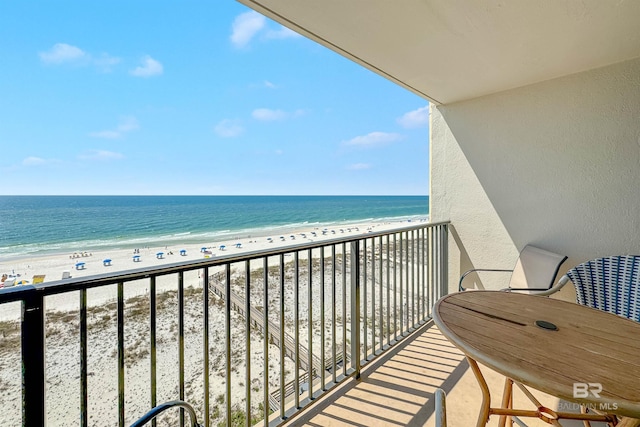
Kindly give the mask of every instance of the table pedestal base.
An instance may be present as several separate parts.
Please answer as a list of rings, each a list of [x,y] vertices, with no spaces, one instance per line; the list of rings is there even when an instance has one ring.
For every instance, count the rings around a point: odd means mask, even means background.
[[[487,423],[491,415],[500,415],[500,427],[504,427],[507,422],[513,426],[512,416],[519,417],[528,417],[539,418],[547,423],[558,427],[562,427],[558,420],[563,419],[606,422],[610,426],[636,427],[640,426],[640,419],[638,424],[632,424],[637,420],[625,419],[619,425],[617,419],[614,415],[558,412],[543,406],[525,387],[509,378],[506,379],[502,404],[502,408],[492,408],[490,404],[491,400],[490,392],[487,384],[475,360],[467,357],[468,362],[479,384],[483,394],[482,405],[478,419],[477,427],[484,427]],[[512,395],[513,384],[516,384],[536,407],[536,410],[531,410],[513,409],[513,393]],[[630,420],[631,424],[622,424]]]

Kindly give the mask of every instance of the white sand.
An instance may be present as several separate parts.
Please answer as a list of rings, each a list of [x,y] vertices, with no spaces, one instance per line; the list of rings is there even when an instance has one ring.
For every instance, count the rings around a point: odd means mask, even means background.
[[[207,256],[217,257],[229,254],[236,254],[308,242],[318,242],[329,239],[366,234],[370,231],[382,231],[411,224],[407,222],[386,222],[384,223],[357,223],[328,227],[325,235],[322,231],[326,227],[315,227],[307,229],[292,230],[278,229],[274,234],[254,237],[241,237],[231,240],[193,244],[174,245],[167,247],[138,248],[139,252],[135,254],[133,249],[98,251],[91,252],[80,250],[74,254],[69,253],[7,260],[0,260],[0,275],[16,275],[16,281],[25,280],[32,282],[35,275],[45,275],[44,281],[48,282],[61,280],[66,270],[73,278],[112,273],[150,266],[154,267],[178,262],[201,259]],[[71,302],[65,297],[52,297],[47,299],[47,309],[68,310],[76,308],[75,301]],[[94,301],[99,301],[101,293],[104,293],[103,301],[116,297],[112,288],[92,291]],[[0,320],[15,318],[16,311],[0,307]],[[212,255],[206,255],[201,252],[202,247],[208,248]],[[139,262],[133,262],[133,255],[140,255]],[[84,268],[79,269],[75,266],[79,262],[84,263]],[[105,258],[112,260],[109,266],[104,265]],[[165,253],[162,259],[156,258],[159,252]],[[180,255],[181,250],[187,251],[185,256]],[[159,282],[159,290],[163,289]],[[225,246],[224,250],[219,247]],[[235,246],[239,243],[240,247]]]
[[[19,279],[31,281],[33,275],[45,275],[45,282],[60,280],[64,271],[69,271],[74,278],[204,258],[201,248],[210,248],[213,257],[338,238],[365,235],[370,231],[382,231],[411,224],[405,222],[359,223],[329,227],[325,235],[322,227],[298,230],[278,230],[277,234],[215,242],[156,248],[139,248],[140,262],[133,262],[133,249],[96,252],[75,258],[69,253],[34,258],[0,261],[0,273],[21,274]],[[46,306],[49,313],[75,311],[72,315],[51,323],[47,328],[47,409],[50,426],[78,425],[79,403],[78,292],[47,297]],[[117,297],[115,285],[88,291],[89,306],[93,308],[88,317],[90,327],[89,348],[89,386],[90,426],[117,425],[117,405],[116,336],[115,311],[99,310]],[[149,389],[149,334],[148,314],[141,321],[127,322],[125,326],[126,355],[142,351],[126,368],[126,402],[127,424],[150,408]],[[185,304],[185,364],[187,400],[201,404],[203,381],[202,328],[201,283],[197,272],[186,272],[185,288],[195,287],[194,295]],[[177,313],[173,302],[165,309],[159,308],[157,317],[158,329],[158,403],[177,398]],[[5,409],[0,416],[0,426],[20,425],[20,353],[8,345],[0,349],[0,360],[4,368],[0,372],[0,403]],[[212,309],[210,322],[212,326],[209,334],[212,408],[221,405],[214,400],[224,393],[224,326],[224,315],[222,309]],[[245,392],[244,329],[242,317],[233,312],[232,339],[232,353],[240,355],[234,362],[232,394],[234,405],[243,401]],[[255,405],[262,400],[263,341],[259,334],[252,333],[252,400]],[[147,281],[139,284],[129,282],[125,288],[125,299],[148,294]],[[177,289],[175,276],[162,276],[157,281],[158,295],[165,291]],[[19,319],[19,305],[14,304],[0,307],[0,320]],[[271,356],[270,382],[274,388],[279,384],[278,357]],[[125,305],[128,314],[137,305],[129,300]],[[287,358],[286,369],[291,376],[293,365]],[[278,354],[278,348],[271,345],[269,351],[273,356]],[[76,262],[85,262],[85,269],[75,269]],[[305,318],[306,306],[301,304],[301,319]],[[103,259],[111,259],[111,266],[103,266]],[[156,257],[156,252],[164,252],[163,260]],[[302,324],[302,339],[307,326]],[[179,255],[182,249],[186,250],[186,256]],[[287,288],[287,296],[293,291]],[[278,310],[270,308],[272,314]]]

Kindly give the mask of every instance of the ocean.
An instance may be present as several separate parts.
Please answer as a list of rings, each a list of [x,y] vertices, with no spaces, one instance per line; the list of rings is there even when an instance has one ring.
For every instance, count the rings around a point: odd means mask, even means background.
[[[309,227],[327,227],[356,222],[377,222],[428,218],[428,196],[0,196],[0,259],[81,251],[120,249],[149,246],[165,246],[174,243],[192,243],[216,241],[229,237],[257,236]]]

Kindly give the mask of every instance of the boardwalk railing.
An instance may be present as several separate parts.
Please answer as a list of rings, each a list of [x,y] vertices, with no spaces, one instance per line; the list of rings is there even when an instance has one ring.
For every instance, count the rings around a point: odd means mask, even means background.
[[[4,376],[0,376],[0,424],[33,426],[56,425],[74,425],[127,426],[162,402],[177,400],[191,402],[204,426],[223,425],[281,424],[347,378],[359,377],[361,368],[429,319],[433,302],[446,293],[448,253],[448,222],[432,224],[422,223],[385,232],[375,232],[248,253],[228,255],[123,272],[0,290],[0,311],[19,305],[19,319],[1,321],[0,356]],[[186,423],[183,409],[174,419],[153,419],[152,424]],[[77,309],[64,309],[72,298]]]

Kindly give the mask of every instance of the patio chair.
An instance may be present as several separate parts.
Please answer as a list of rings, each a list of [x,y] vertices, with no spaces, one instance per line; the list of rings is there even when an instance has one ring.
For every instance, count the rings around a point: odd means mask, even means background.
[[[547,292],[553,288],[553,283],[561,265],[566,261],[567,257],[529,245],[526,245],[520,253],[515,266],[513,270],[495,269],[475,269],[469,270],[462,275],[459,282],[459,290],[464,292],[463,281],[468,275],[475,272],[512,272],[509,285],[504,291],[529,291],[532,293],[538,293]]]
[[[575,287],[577,303],[621,316],[640,322],[640,255],[621,255],[598,258],[582,263],[569,270],[563,278],[571,281]]]
[[[153,408],[148,412],[131,425],[130,427],[140,427],[146,424],[150,421],[154,419],[166,410],[171,408],[178,407],[185,409],[189,415],[190,419],[189,427],[202,427],[202,425],[198,423],[196,413],[193,407],[189,403],[179,400],[176,400],[168,402],[159,405]]]
[[[574,284],[576,295],[576,303],[594,308],[640,322],[640,255],[619,255],[599,258],[582,263],[572,268],[559,280],[557,285],[543,294],[548,295],[556,292],[570,281]],[[581,406],[581,412],[586,413],[590,411],[602,413],[594,409]],[[584,420],[584,425],[588,427],[592,424]]]

